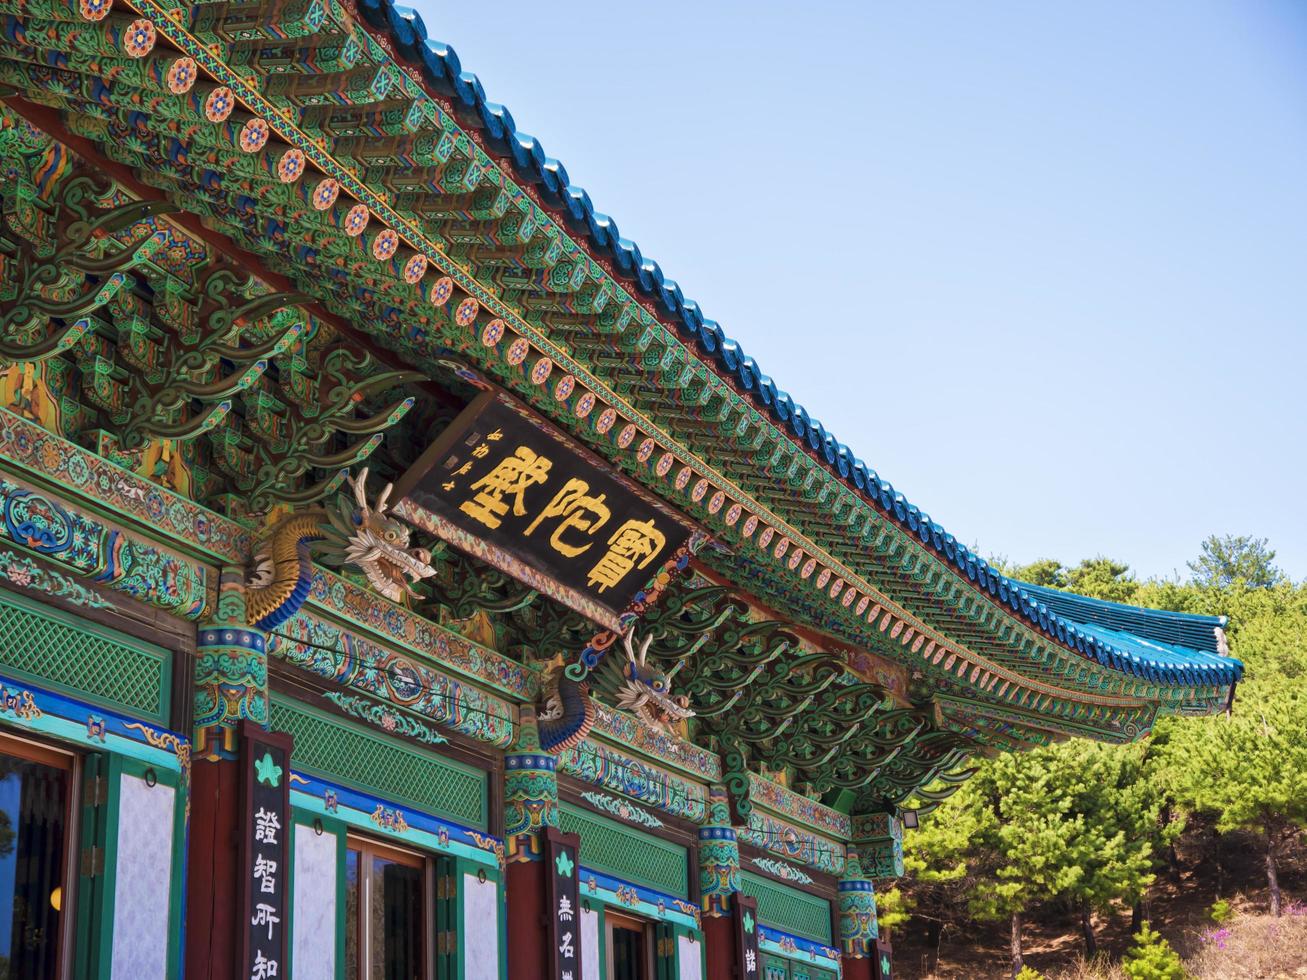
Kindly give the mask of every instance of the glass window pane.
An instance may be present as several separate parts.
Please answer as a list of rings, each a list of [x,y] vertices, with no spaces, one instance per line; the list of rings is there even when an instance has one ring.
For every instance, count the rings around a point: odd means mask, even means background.
[[[345,975],[347,980],[360,980],[359,910],[361,883],[359,874],[360,852],[351,846],[346,853],[345,917],[346,923]]]
[[[611,980],[644,980],[645,968],[644,931],[614,924],[611,932],[613,973]]]
[[[0,752],[0,975],[9,980],[44,980],[57,974],[61,910],[65,901],[62,892],[67,833],[68,771]]]
[[[422,868],[400,863],[375,854],[372,859],[371,932],[370,942],[371,980],[422,980],[423,909],[422,904]]]

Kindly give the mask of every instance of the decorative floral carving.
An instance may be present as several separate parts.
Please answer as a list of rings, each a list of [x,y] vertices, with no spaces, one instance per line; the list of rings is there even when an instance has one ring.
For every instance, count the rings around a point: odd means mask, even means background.
[[[769,858],[751,858],[752,862],[755,866],[776,876],[786,880],[798,882],[804,884],[812,884],[814,880],[807,874],[798,868],[785,862]]]
[[[29,558],[10,551],[0,551],[0,574],[10,582],[21,587],[34,589],[88,608],[111,609],[114,605],[102,597],[92,589],[61,573],[43,568]]]
[[[580,795],[593,806],[627,821],[655,829],[664,827],[664,823],[654,815],[643,809],[611,795],[584,790]]]
[[[325,693],[326,698],[334,703],[348,714],[374,725],[391,734],[401,734],[431,745],[447,743],[448,739],[420,721],[407,715],[398,713],[381,704],[337,691]]]

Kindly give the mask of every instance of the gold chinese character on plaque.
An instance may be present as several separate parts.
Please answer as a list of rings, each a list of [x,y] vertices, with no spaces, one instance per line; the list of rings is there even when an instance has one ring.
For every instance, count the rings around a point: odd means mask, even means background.
[[[570,478],[524,532],[524,536],[529,536],[543,521],[553,518],[563,518],[550,537],[550,544],[558,552],[568,558],[575,558],[590,548],[593,542],[588,541],[583,544],[569,543],[564,537],[565,532],[574,531],[572,542],[581,534],[591,535],[610,519],[611,513],[605,502],[606,494],[595,496],[588,495],[589,485],[586,481],[576,478]]]
[[[504,497],[512,497],[512,512],[517,517],[527,516],[523,495],[527,488],[545,481],[552,464],[548,458],[537,454],[526,446],[518,446],[512,456],[505,457],[486,475],[472,484],[471,489],[477,491],[474,497],[460,504],[461,511],[493,530],[499,527],[510,506]]]
[[[589,572],[588,584],[596,587],[601,593],[616,585],[634,568],[644,569],[666,545],[665,535],[656,529],[654,520],[645,521],[627,520],[608,540],[609,550]]]

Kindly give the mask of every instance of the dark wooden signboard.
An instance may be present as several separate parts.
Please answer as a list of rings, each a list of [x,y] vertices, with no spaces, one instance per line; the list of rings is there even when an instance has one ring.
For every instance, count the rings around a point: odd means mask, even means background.
[[[693,528],[524,407],[491,390],[477,397],[424,454],[395,487],[395,515],[446,540],[611,629],[620,629],[619,616],[633,603],[651,576],[688,541]]]
[[[242,914],[238,924],[242,970],[238,977],[259,980],[287,977],[287,945],[289,914],[289,843],[290,823],[289,784],[292,740],[289,734],[268,732],[245,723],[241,730],[242,802],[240,851]]]
[[[763,967],[760,957],[756,899],[737,892],[732,898],[739,974],[742,980],[759,980],[763,975]]]
[[[548,932],[551,951],[549,980],[579,980],[582,976],[579,916],[580,912],[579,879],[579,835],[560,832],[556,827],[545,828],[545,861]]]
[[[874,975],[877,980],[892,980],[892,947],[890,941],[886,939],[878,939],[875,948],[875,968]]]

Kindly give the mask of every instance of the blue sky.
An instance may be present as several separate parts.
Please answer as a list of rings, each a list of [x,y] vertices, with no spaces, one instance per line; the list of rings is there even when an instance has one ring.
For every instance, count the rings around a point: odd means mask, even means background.
[[[453,44],[464,65],[621,228],[778,382],[871,466],[963,541],[1015,562],[1109,554],[1146,576],[1182,570],[1208,532],[1266,535],[1293,578],[1307,578],[1307,8],[1292,0],[1168,0],[1080,3],[865,2],[628,4],[594,0],[438,4],[417,2],[431,36]]]

